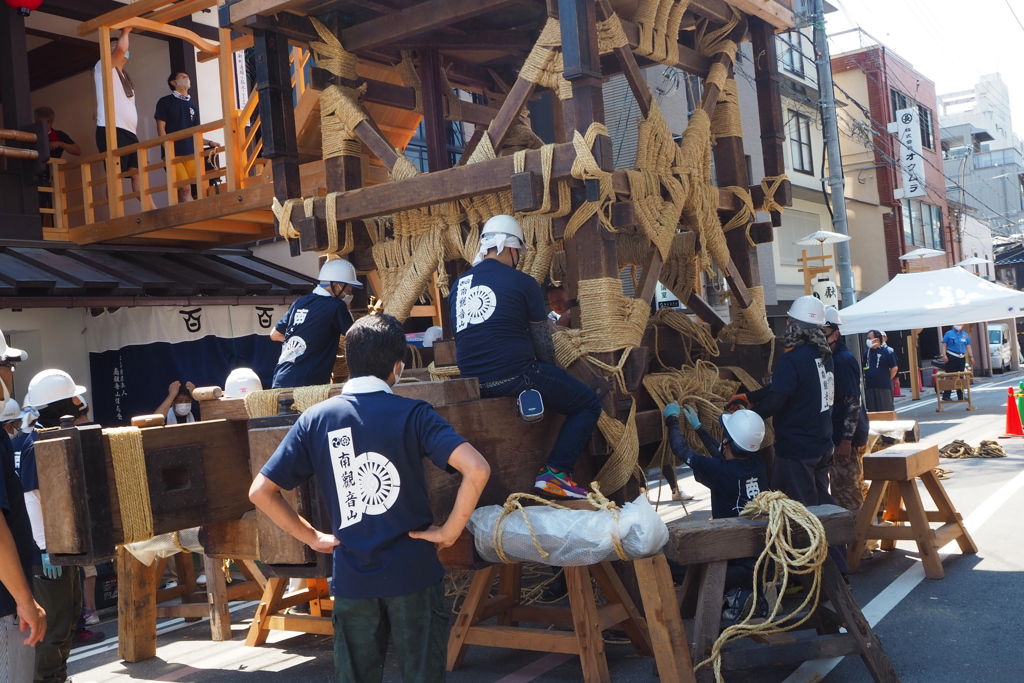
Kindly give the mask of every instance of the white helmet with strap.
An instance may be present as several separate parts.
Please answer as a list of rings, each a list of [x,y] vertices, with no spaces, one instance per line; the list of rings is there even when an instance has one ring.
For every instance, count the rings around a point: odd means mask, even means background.
[[[842,324],[839,310],[834,306],[827,306],[825,309],[825,324],[831,326],[838,327]]]
[[[805,295],[798,298],[793,302],[787,314],[789,317],[802,322],[820,326],[825,323],[825,307],[820,300],[813,296],[809,295]]]
[[[359,289],[363,289],[363,285],[359,282],[354,265],[348,260],[341,258],[337,258],[326,261],[320,270],[318,279],[321,284],[328,284],[335,282],[347,284]]]
[[[86,388],[76,384],[68,373],[58,369],[47,369],[35,375],[29,384],[24,401],[24,405],[36,408],[40,408],[64,399],[68,399],[86,392]]]
[[[742,409],[732,413],[722,413],[720,421],[735,449],[748,453],[753,453],[759,450],[765,434],[765,425],[763,419],[755,411]]]
[[[0,412],[0,423],[6,422],[17,419],[21,416],[21,407],[15,399],[11,398],[3,405],[3,409]]]
[[[8,345],[2,331],[0,331],[0,362],[5,361],[23,361],[27,360],[28,356],[26,352],[20,349],[13,348]]]
[[[476,256],[473,261],[474,266],[482,261],[490,249],[495,249],[498,254],[506,247],[517,249],[524,249],[525,239],[522,228],[517,220],[509,215],[500,214],[491,217],[482,227],[480,237],[480,245]]]

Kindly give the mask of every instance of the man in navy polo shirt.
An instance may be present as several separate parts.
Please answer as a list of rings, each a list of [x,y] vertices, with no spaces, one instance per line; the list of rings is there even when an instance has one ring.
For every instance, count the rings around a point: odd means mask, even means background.
[[[184,72],[174,72],[168,78],[168,85],[172,92],[158,100],[154,116],[157,124],[157,132],[160,137],[200,125],[199,111],[188,92],[191,86],[190,77]],[[187,157],[173,164],[175,182],[181,182],[197,178],[194,154],[195,150],[194,139],[191,135],[182,139],[174,141],[174,157]],[[191,183],[177,187],[178,202],[193,201]],[[204,145],[215,146],[213,142],[204,140]]]
[[[287,313],[276,325],[270,336],[271,340],[284,342],[272,383],[272,388],[286,388],[326,384],[330,382],[338,350],[340,336],[346,333],[353,321],[348,306],[352,301],[354,289],[362,289],[363,285],[357,280],[355,267],[347,259],[330,259],[320,268],[319,283],[312,293],[294,302]]]
[[[351,377],[340,394],[305,411],[251,485],[250,499],[283,529],[318,552],[333,553],[334,653],[337,680],[380,683],[389,636],[393,637],[404,681],[443,682],[447,641],[442,568],[435,549],[451,546],[462,532],[489,477],[489,464],[425,402],[395,396],[390,389],[401,376],[407,344],[401,324],[389,315],[369,315],[354,323],[345,337],[345,351]],[[423,459],[446,471],[458,471],[463,475],[453,509],[442,527],[433,526]],[[297,486],[314,475],[330,511],[333,533],[324,533],[296,514],[280,493]]]
[[[540,286],[531,276],[516,269],[524,245],[521,225],[511,216],[497,215],[488,220],[481,231],[481,243],[472,268],[454,283],[449,301],[451,319],[454,326],[458,366],[463,377],[478,377],[482,397],[515,396],[528,389],[536,389],[542,396],[545,408],[566,416],[547,461],[535,477],[535,488],[554,498],[585,498],[588,493],[571,479],[571,472],[601,415],[601,403],[596,393],[557,365],[551,330]]]

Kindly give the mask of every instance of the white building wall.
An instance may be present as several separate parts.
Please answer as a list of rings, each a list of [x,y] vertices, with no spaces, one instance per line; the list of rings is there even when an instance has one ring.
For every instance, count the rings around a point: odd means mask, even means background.
[[[0,330],[9,337],[11,345],[28,352],[28,360],[17,364],[15,374],[15,396],[20,399],[24,397],[29,382],[36,373],[45,369],[56,368],[68,372],[75,381],[88,389],[92,387],[85,333],[89,320],[88,310],[79,308],[38,308],[34,309],[0,309]]]

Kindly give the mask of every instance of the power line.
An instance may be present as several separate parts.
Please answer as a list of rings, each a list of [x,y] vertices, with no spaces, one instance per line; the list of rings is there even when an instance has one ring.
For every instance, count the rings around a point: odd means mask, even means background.
[[[1022,23],[1020,18],[1017,15],[1015,11],[1009,1],[1010,0],[1004,0],[1004,1],[1011,13],[1014,17],[1021,29],[1024,30],[1024,23]]]

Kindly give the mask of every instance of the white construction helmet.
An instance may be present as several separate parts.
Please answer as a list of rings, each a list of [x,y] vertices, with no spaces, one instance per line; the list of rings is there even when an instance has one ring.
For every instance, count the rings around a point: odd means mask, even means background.
[[[2,331],[0,331],[0,361],[24,361],[29,357],[25,351],[11,347],[7,343]]]
[[[825,309],[825,324],[837,327],[841,325],[841,319],[839,311],[835,306],[827,306]]]
[[[753,453],[759,450],[765,434],[765,425],[762,417],[752,410],[742,409],[732,413],[723,413],[719,419],[735,449],[749,453]]]
[[[68,399],[86,393],[86,388],[76,384],[69,374],[59,369],[48,369],[39,373],[30,381],[24,401],[25,405],[34,408],[40,408],[64,399]]]
[[[815,297],[810,295],[806,295],[795,299],[787,314],[789,317],[799,321],[819,326],[825,324],[825,308],[821,301]]]
[[[21,414],[21,408],[17,401],[12,398],[5,403],[2,410],[0,410],[0,423],[7,422],[19,418]]]
[[[262,384],[256,373],[251,368],[237,368],[230,373],[226,381],[224,389],[224,396],[230,398],[240,398],[249,393],[262,390]]]
[[[320,270],[318,278],[319,282],[323,284],[328,284],[332,282],[344,283],[352,286],[356,288],[362,289],[363,285],[358,280],[355,268],[351,262],[342,258],[337,258],[326,261]]]
[[[500,214],[493,216],[487,220],[482,229],[480,236],[482,240],[486,235],[497,234],[503,234],[517,238],[521,246],[525,244],[525,236],[519,223],[514,217],[507,215]]]

